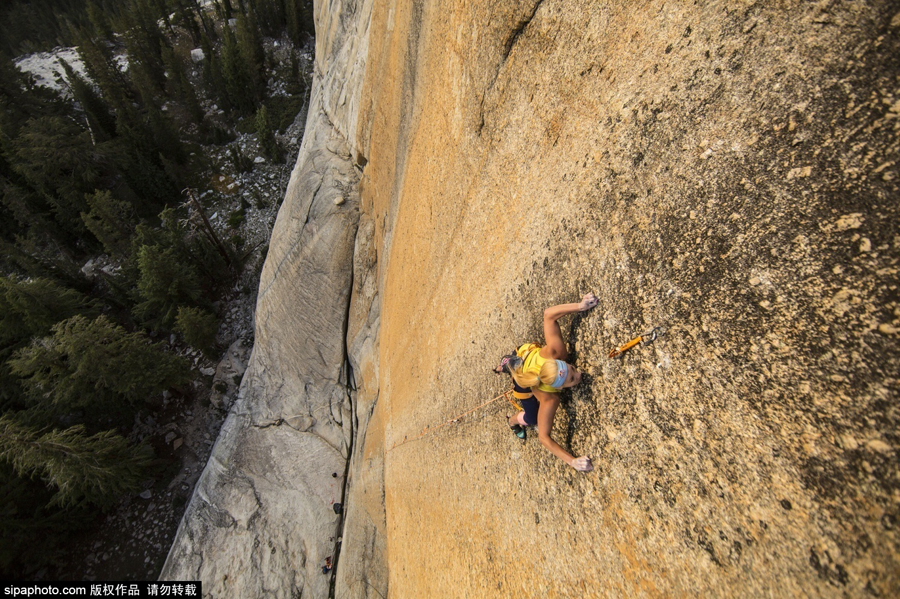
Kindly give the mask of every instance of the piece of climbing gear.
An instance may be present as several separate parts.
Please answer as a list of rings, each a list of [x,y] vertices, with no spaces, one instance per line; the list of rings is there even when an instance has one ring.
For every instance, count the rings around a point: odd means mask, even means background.
[[[491,404],[505,397],[515,405],[510,397],[513,391],[511,389],[491,399],[460,414],[453,418],[448,420],[441,424],[423,429],[421,433],[415,437],[404,440],[393,445],[388,451],[389,452],[405,444],[422,438],[444,427],[457,422],[467,415]]]
[[[514,391],[508,391],[505,395],[512,406],[518,411],[522,411],[525,409],[521,405],[518,400],[514,395]]]
[[[608,357],[613,358],[618,357],[628,350],[640,343],[646,345],[657,339],[658,333],[658,327],[654,327],[653,329],[617,347],[609,352]]]

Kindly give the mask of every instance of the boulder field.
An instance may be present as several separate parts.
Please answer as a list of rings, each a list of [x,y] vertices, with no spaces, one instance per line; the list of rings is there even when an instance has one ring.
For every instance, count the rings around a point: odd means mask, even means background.
[[[306,131],[261,277],[253,354],[241,390],[185,514],[161,578],[200,581],[213,597],[892,596],[900,586],[900,446],[898,400],[900,368],[900,2],[761,2],[427,1],[336,0],[316,3],[316,69]],[[506,427],[508,378],[491,373],[501,356],[525,341],[542,342],[541,311],[551,304],[575,301],[590,290],[600,299],[597,308],[562,320],[564,337],[585,380],[563,396],[552,435],[574,454],[592,456],[595,471],[579,474],[543,449],[532,429],[521,442]],[[658,337],[610,360],[609,350],[655,327]]]

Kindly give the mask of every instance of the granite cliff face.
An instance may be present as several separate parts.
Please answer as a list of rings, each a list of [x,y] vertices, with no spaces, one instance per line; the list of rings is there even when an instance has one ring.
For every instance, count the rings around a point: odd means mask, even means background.
[[[262,276],[254,353],[242,393],[190,504],[162,576],[200,579],[213,596],[578,596],[731,595],[890,596],[900,584],[900,472],[898,426],[900,206],[900,2],[648,3],[553,0],[510,2],[384,2],[348,0],[317,4],[317,74],[307,130]],[[509,387],[489,369],[520,341],[541,341],[541,308],[595,291],[601,305],[563,324],[585,382],[563,400],[553,435],[575,453],[593,456],[596,471],[579,475],[541,448],[533,434],[522,444],[505,429],[503,400],[456,418]],[[662,335],[614,360],[605,357],[611,348],[655,326]],[[324,557],[338,556],[333,578],[320,573]]]
[[[345,44],[356,37],[342,27],[349,22],[345,11],[324,12],[319,8],[318,24],[335,28],[318,36],[315,78],[303,141],[273,233],[261,278],[256,313],[256,342],[239,394],[186,511],[160,578],[203,580],[205,593],[218,597],[261,597],[328,596],[333,578],[322,573],[326,558],[337,559],[337,540],[341,533],[348,464],[357,433],[353,409],[358,363],[349,361],[347,341],[352,282],[360,276],[353,273],[360,217],[358,187],[360,168],[352,159],[345,126],[351,117],[339,109],[350,88],[341,89],[334,77],[338,67],[352,71]]]
[[[211,597],[327,595],[330,581],[320,573],[326,556],[332,556],[341,518],[333,505],[341,503],[353,432],[345,342],[354,246],[358,219],[357,172],[347,159],[350,153],[343,139],[322,116],[320,87],[313,92],[305,140],[274,230],[262,276],[256,314],[257,340],[239,394],[188,507],[161,577],[171,579],[200,579]]]

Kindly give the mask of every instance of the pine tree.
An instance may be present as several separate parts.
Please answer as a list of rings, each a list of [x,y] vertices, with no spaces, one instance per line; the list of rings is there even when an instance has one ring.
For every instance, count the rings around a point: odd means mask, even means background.
[[[253,82],[253,76],[249,73],[248,65],[240,51],[236,37],[229,27],[224,27],[221,58],[222,68],[227,96],[230,102],[240,113],[245,115],[252,114],[255,109],[255,99],[256,95]]]
[[[174,6],[176,17],[178,24],[189,32],[194,46],[198,46],[200,39],[200,29],[194,13],[194,7],[189,0],[172,0]]]
[[[66,252],[64,247],[57,245],[47,244],[45,239],[31,235],[17,237],[14,243],[0,239],[0,264],[4,265],[8,272],[15,272],[28,276],[49,278],[66,286],[81,290],[87,289],[89,285],[81,270],[81,264],[76,264]]]
[[[103,153],[124,176],[128,189],[140,199],[138,203],[132,202],[138,214],[145,217],[156,214],[168,201],[177,196],[177,185],[164,173],[157,150],[154,160],[152,139],[142,123],[126,123],[124,119],[116,123],[118,137],[103,148]],[[125,198],[127,194],[119,193],[120,198]]]
[[[216,357],[217,352],[215,339],[218,328],[218,320],[215,315],[199,308],[181,306],[178,310],[175,329],[181,334],[187,344],[201,350],[203,354],[210,358]]]
[[[81,216],[88,230],[100,241],[108,253],[124,257],[129,247],[129,242],[133,229],[132,222],[134,218],[134,210],[130,203],[115,199],[110,191],[104,190],[88,195],[87,200],[90,209],[88,213],[82,212]]]
[[[292,51],[290,54],[290,75],[286,84],[285,91],[290,95],[297,96],[305,92],[305,82],[300,70],[299,60],[296,52]]]
[[[0,461],[0,538],[4,539],[0,546],[0,573],[7,578],[13,573],[25,571],[25,567],[32,568],[39,567],[65,556],[64,544],[74,532],[91,528],[96,525],[96,508],[88,505],[63,509],[48,506],[54,492],[41,482],[20,477],[9,464]],[[35,539],[40,539],[41,543],[35,543]]]
[[[21,134],[29,120],[47,117],[72,118],[73,114],[71,103],[66,101],[56,92],[44,87],[35,85],[32,75],[24,73],[7,57],[0,54],[0,150],[8,156],[11,151],[10,142]]]
[[[208,15],[206,10],[201,7],[198,0],[191,0],[194,6],[195,12],[198,16],[202,25],[203,32],[210,40],[218,40],[218,36],[216,30],[215,23],[210,15]]]
[[[64,239],[65,235],[53,221],[49,206],[41,195],[26,185],[21,184],[6,176],[0,175],[0,203],[8,212],[11,218],[5,219],[3,223],[7,239],[13,240],[20,235],[50,236],[56,238]]]
[[[254,104],[265,96],[266,83],[265,53],[259,26],[254,14],[250,12],[249,14],[239,14],[236,22],[238,50],[244,64],[244,68],[249,75],[253,86],[253,96]]]
[[[288,5],[294,4],[298,10],[299,30],[298,37],[295,41],[298,45],[306,42],[305,36],[315,38],[315,22],[314,5],[313,0],[287,0]]]
[[[268,116],[268,112],[265,105],[262,105],[257,112],[255,120],[257,133],[257,141],[264,155],[271,160],[279,161],[282,159],[280,149],[275,138],[272,126]]]
[[[125,43],[129,61],[129,70],[142,72],[146,80],[152,87],[153,95],[160,95],[164,87],[165,79],[161,49],[167,42],[159,29],[156,12],[148,0],[131,0],[126,22]]]
[[[175,33],[169,17],[170,12],[166,0],[152,0],[152,5],[153,11],[157,18],[157,21],[160,17],[162,19],[171,37],[175,37]]]
[[[222,19],[226,21],[232,18],[234,10],[231,4],[230,0],[215,0],[216,8],[220,14]]]
[[[152,98],[147,97],[144,111],[146,116],[146,129],[151,137],[152,153],[149,155],[157,158],[153,161],[164,168],[167,161],[182,165],[186,159],[186,151],[175,126],[165,113],[155,104]],[[177,187],[181,187],[178,177],[169,176],[169,180]]]
[[[27,78],[9,58],[0,53],[0,118],[2,118],[0,132],[4,138],[12,138],[16,136],[20,127],[29,119],[41,115],[40,107],[30,100],[29,96],[25,90],[27,82]]]
[[[174,324],[179,306],[196,304],[202,296],[196,271],[174,247],[167,248],[154,245],[146,245],[139,248],[137,258],[140,275],[138,282],[138,290],[142,301],[134,307],[134,313],[140,320],[153,326],[169,330]]]
[[[58,46],[73,46],[73,28],[81,28],[89,26],[101,26],[96,21],[97,13],[114,17],[119,10],[119,3],[115,0],[98,0],[98,6],[86,8],[84,0],[6,0],[0,3],[0,50],[14,56],[39,51],[46,51]]]
[[[235,171],[242,173],[250,172],[253,168],[253,161],[243,153],[239,146],[235,145],[231,145],[228,149],[230,158]]]
[[[76,409],[109,409],[123,402],[134,405],[187,380],[190,366],[183,358],[166,352],[160,344],[151,344],[143,333],[129,333],[103,315],[91,320],[79,315],[56,324],[52,329],[52,336],[41,339],[16,352],[9,362],[13,373],[22,378],[22,384],[34,402],[46,408],[61,411]]]
[[[81,106],[87,120],[88,126],[93,136],[94,143],[101,143],[110,139],[115,135],[115,119],[109,107],[105,101],[84,78],[79,75],[63,58],[58,59],[64,70],[69,87],[75,99]]]
[[[251,3],[251,10],[256,16],[261,30],[266,36],[273,37],[279,37],[284,30],[286,25],[285,16],[285,8],[283,0],[253,0]]]
[[[285,12],[286,30],[289,38],[295,46],[299,47],[303,42],[303,29],[301,7],[299,2],[292,0],[288,0],[285,5]]]
[[[43,117],[30,120],[11,144],[12,153],[11,160],[13,168],[35,188],[41,192],[52,205],[57,221],[66,229],[73,232],[81,232],[85,229],[80,218],[80,212],[87,209],[84,194],[93,190],[99,179],[99,168],[95,161],[89,134],[69,119],[61,117]]]
[[[99,38],[109,40],[113,39],[114,34],[111,22],[106,11],[98,6],[94,0],[89,0],[86,7],[87,14],[95,35]]]
[[[47,335],[56,323],[78,314],[96,314],[97,310],[94,303],[78,291],[66,288],[46,279],[39,278],[24,280],[19,280],[7,277],[0,277],[0,344],[4,345],[15,344],[33,337]]]
[[[165,46],[163,50],[163,58],[167,73],[167,79],[169,86],[169,96],[177,99],[187,111],[192,121],[198,124],[203,121],[204,113],[193,87],[187,79],[184,64],[180,61],[172,48]]]
[[[152,86],[143,70],[136,69],[133,76],[140,89],[140,94],[145,106],[137,107],[130,99],[116,107],[116,137],[102,148],[102,152],[107,158],[125,177],[131,190],[138,194],[148,205],[139,207],[141,213],[154,212],[171,199],[177,192],[180,182],[172,179],[165,172],[160,154],[167,156],[179,164],[183,164],[187,157],[184,148],[173,125],[155,104]]]
[[[12,376],[7,361],[15,351],[34,338],[49,334],[54,324],[77,314],[94,315],[98,313],[96,303],[74,289],[68,289],[49,280],[38,278],[22,280],[10,277],[0,277],[0,363],[0,412],[11,408],[20,409],[27,406],[18,378]]]
[[[137,491],[152,460],[152,451],[146,446],[131,446],[124,438],[112,431],[105,431],[89,436],[81,424],[64,430],[35,430],[7,415],[0,417],[0,459],[8,463],[23,477],[38,476],[58,490],[51,503],[69,507],[83,501],[103,506],[112,505],[123,493]]]
[[[204,54],[204,58],[202,71],[204,83],[211,94],[216,97],[221,107],[225,110],[231,110],[232,106],[228,98],[228,94],[220,58],[215,52],[212,39],[205,32],[201,37],[200,44]]]
[[[77,51],[88,76],[98,87],[103,97],[114,110],[118,119],[121,112],[132,107],[132,99],[135,95],[130,83],[119,68],[115,58],[110,51],[109,42],[92,36],[86,31],[80,31],[78,38]]]
[[[236,273],[240,271],[240,259],[237,255],[233,245],[221,239],[202,214],[202,207],[195,201],[195,206],[198,210],[189,221],[193,228],[182,234],[186,244],[184,249],[185,253],[202,277],[204,295],[211,294],[218,288],[224,285],[228,285]]]

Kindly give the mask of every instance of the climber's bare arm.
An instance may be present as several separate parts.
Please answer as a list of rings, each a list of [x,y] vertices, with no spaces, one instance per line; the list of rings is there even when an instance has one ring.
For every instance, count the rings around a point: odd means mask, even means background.
[[[552,439],[551,434],[554,418],[560,402],[559,394],[553,393],[547,393],[538,389],[534,388],[532,390],[535,396],[539,401],[539,406],[537,420],[538,437],[541,444],[551,452],[562,460],[567,464],[571,464],[574,457]]]
[[[557,320],[565,315],[588,310],[596,306],[598,301],[592,292],[583,296],[581,302],[557,305],[544,309],[543,322],[545,344],[540,351],[541,357],[552,359],[567,360],[568,352]]]
[[[537,421],[538,437],[541,444],[553,454],[562,460],[568,465],[580,471],[589,471],[593,469],[589,456],[576,458],[569,453],[553,440],[551,434],[554,418],[560,402],[559,394],[547,393],[535,388],[533,392],[540,403],[539,405]]]

